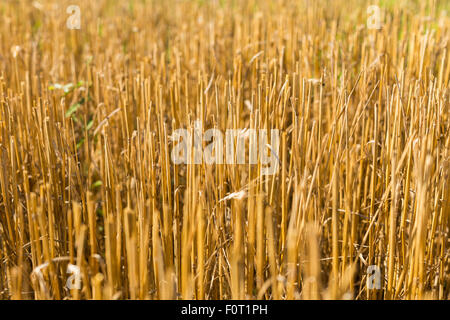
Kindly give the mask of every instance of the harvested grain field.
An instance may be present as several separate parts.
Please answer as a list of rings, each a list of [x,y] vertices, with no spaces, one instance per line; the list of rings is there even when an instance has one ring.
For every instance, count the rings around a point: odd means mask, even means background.
[[[25,1],[3,0],[0,9],[0,299],[396,299],[450,299],[450,49],[450,2],[443,0],[404,1],[352,0],[122,0]]]

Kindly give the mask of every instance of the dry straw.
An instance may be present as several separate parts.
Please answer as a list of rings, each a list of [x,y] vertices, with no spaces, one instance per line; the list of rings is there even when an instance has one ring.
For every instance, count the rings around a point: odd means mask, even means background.
[[[449,231],[450,225],[450,138],[449,95],[450,66],[448,1],[291,1],[287,0],[207,1],[170,0],[158,1],[80,1],[81,29],[66,28],[68,1],[34,1],[4,1],[0,2],[0,291],[1,299],[450,299]],[[170,137],[174,130],[184,128],[191,132],[197,119],[207,128],[280,130],[279,169],[274,175],[260,175],[262,164],[174,164],[170,156],[174,144]],[[381,29],[368,29],[366,8],[374,3],[381,6]],[[380,287],[371,289],[367,268],[374,265],[380,269]],[[67,285],[75,274],[69,270],[79,270],[80,287]]]

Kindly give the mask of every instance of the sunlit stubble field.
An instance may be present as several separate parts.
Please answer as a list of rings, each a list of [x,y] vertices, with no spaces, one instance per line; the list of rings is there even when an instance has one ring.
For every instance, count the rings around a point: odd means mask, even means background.
[[[228,0],[20,1],[4,0],[0,5],[0,299],[450,299],[449,245],[450,184],[449,81],[450,4],[446,1],[266,0]],[[247,138],[243,165],[229,162],[175,164],[172,155],[177,142],[173,133],[180,128],[194,133],[196,121],[201,124],[200,135],[208,129],[271,132],[278,129],[280,146],[260,145],[261,150],[278,161],[274,174],[261,174],[266,164],[249,160],[249,142]],[[202,148],[212,142],[202,139]]]

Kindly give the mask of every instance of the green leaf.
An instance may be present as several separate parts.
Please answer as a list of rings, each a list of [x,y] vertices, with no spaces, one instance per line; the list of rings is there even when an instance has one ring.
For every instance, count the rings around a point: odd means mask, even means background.
[[[78,149],[82,146],[85,140],[83,137],[77,144],[76,147]]]
[[[65,114],[65,117],[68,118],[72,116],[84,102],[85,100],[86,99],[82,98],[80,100],[69,108]]]
[[[101,186],[102,185],[102,181],[100,180],[97,181],[92,184],[92,188],[96,188]]]
[[[87,131],[91,129],[93,125],[93,120],[91,120],[91,122],[90,120],[86,126],[85,130]]]
[[[75,103],[77,104],[72,105],[67,111],[65,114],[66,118],[68,118],[78,110],[78,108],[82,105],[79,103]]]

